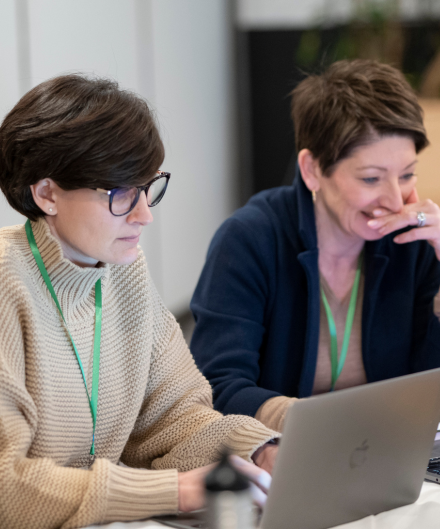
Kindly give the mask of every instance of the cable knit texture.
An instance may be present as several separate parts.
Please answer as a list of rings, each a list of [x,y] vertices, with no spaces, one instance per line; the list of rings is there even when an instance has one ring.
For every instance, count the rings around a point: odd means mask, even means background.
[[[64,325],[31,253],[23,225],[0,230],[0,469],[0,528],[70,528],[121,520],[133,520],[176,511],[178,503],[177,470],[184,471],[216,461],[223,445],[248,460],[256,449],[277,434],[250,417],[232,415],[224,417],[212,409],[212,393],[209,384],[197,369],[177,323],[160,299],[151,281],[141,249],[137,260],[130,266],[105,265],[95,268],[80,268],[63,257],[61,246],[51,234],[47,223],[42,219],[32,225],[36,241],[82,361],[89,390],[92,379],[94,323],[94,284],[101,277],[103,300],[100,376],[95,443],[97,459],[89,469],[89,452],[92,440],[92,418],[80,370]]]

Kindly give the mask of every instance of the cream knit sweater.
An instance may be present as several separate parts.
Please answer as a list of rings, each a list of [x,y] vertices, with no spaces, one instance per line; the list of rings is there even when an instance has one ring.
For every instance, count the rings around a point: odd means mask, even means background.
[[[59,243],[50,233],[47,223],[42,219],[32,224],[35,238],[82,361],[90,390],[93,350],[94,322],[94,285],[98,278],[102,279],[103,310],[99,392],[95,442],[97,459],[91,468],[87,468],[92,437],[92,419],[80,370],[64,325],[33,258],[23,226],[0,229],[0,528],[68,528],[121,520],[132,520],[177,511],[177,470],[184,471],[216,461],[223,445],[248,460],[258,447],[277,435],[252,418],[232,415],[224,417],[212,409],[210,385],[197,369],[177,323],[161,301],[150,278],[141,250],[137,260],[130,266],[105,265],[100,268],[80,268],[64,258]],[[121,461],[130,468],[117,465]]]

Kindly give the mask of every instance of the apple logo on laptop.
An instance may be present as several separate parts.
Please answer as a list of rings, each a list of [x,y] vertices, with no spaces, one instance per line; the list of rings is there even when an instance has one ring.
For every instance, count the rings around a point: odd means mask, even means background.
[[[362,445],[354,449],[350,457],[349,464],[351,469],[357,468],[361,466],[366,462],[367,458],[367,451],[369,448],[367,439],[365,439],[362,444]]]

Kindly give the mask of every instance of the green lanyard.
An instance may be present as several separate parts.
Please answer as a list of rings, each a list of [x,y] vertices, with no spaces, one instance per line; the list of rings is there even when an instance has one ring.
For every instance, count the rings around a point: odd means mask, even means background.
[[[74,342],[69,330],[53,287],[49,276],[36,243],[31,224],[29,220],[26,221],[25,227],[28,240],[31,250],[43,278],[64,322],[72,344],[81,372],[92,416],[93,424],[93,435],[90,453],[93,457],[95,453],[95,433],[97,414],[97,403],[98,397],[99,375],[100,349],[101,334],[102,304],[101,279],[95,283],[95,330],[94,337],[93,370],[91,394],[91,398],[87,389],[86,379],[81,360]]]
[[[331,373],[332,377],[331,386],[331,391],[334,390],[337,380],[341,373],[344,366],[347,354],[354,317],[362,264],[363,252],[361,252],[358,261],[354,283],[352,289],[347,316],[341,353],[338,360],[338,353],[337,334],[336,327],[333,316],[322,286],[321,287],[321,294],[327,317],[330,335],[331,355]]]

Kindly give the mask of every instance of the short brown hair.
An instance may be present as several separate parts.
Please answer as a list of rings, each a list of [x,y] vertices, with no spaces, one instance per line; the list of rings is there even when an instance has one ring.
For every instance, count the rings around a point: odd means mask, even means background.
[[[116,187],[145,185],[154,175],[164,159],[164,148],[152,114],[146,102],[134,93],[120,89],[115,81],[75,74],[57,77],[40,84],[25,94],[4,120],[0,128],[0,186],[10,205],[15,209],[32,220],[45,214],[34,202],[29,186],[48,176],[65,191],[83,188],[99,188],[110,189]]]
[[[417,153],[429,144],[423,122],[423,113],[414,92],[400,71],[391,66],[368,60],[357,59],[352,61],[343,60],[334,63],[321,75],[311,75],[301,82],[292,92],[292,117],[294,122],[297,152],[306,147],[318,161],[323,174],[330,175],[336,163],[349,156],[355,148],[371,141],[376,135],[383,136],[396,134],[413,138]]]

